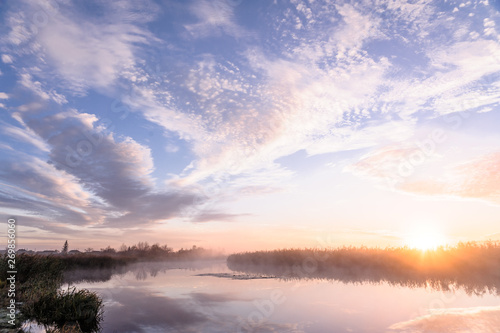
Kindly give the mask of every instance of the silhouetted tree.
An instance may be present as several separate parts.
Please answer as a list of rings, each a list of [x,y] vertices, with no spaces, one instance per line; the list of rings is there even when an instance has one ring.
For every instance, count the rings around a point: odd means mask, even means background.
[[[113,254],[117,252],[116,251],[115,249],[110,247],[111,246],[109,246],[105,248],[101,248],[101,252],[109,254]]]
[[[61,253],[63,254],[67,254],[68,252],[68,241],[66,240],[63,246]]]

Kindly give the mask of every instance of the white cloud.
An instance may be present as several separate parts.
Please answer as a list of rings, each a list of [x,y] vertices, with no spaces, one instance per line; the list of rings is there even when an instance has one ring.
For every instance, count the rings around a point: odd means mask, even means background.
[[[0,92],[0,99],[7,99],[9,98],[8,94],[4,93],[5,92]]]
[[[185,27],[194,37],[205,37],[211,35],[216,35],[225,34],[230,36],[239,37],[243,36],[247,34],[240,26],[235,23],[234,12],[236,3],[225,0],[215,0],[211,1],[205,0],[195,2],[191,6],[191,12],[197,17],[198,21],[197,23],[185,25]]]
[[[179,151],[180,148],[177,146],[172,144],[168,144],[165,148],[165,151],[168,153],[174,153],[178,151]]]
[[[416,125],[410,121],[404,122],[381,122],[377,125],[371,125],[365,128],[353,128],[349,127],[333,129],[329,135],[316,141],[306,149],[311,154],[318,154],[338,151],[358,149],[383,145],[392,142],[401,142],[410,138]]]
[[[5,185],[0,193],[0,206],[5,210],[6,208],[16,210],[18,215],[22,216],[25,225],[41,229],[51,229],[55,228],[54,221],[64,221],[65,227],[59,227],[59,231],[63,231],[67,226],[99,223],[104,212],[100,208],[95,206],[92,193],[85,190],[83,185],[79,183],[77,179],[61,170],[57,170],[54,166],[41,159],[5,146],[6,150],[2,155],[10,158],[3,162],[3,169],[0,177]],[[60,226],[64,224],[57,223]]]
[[[470,158],[470,160],[452,161],[448,155],[447,163],[443,162],[444,158],[439,153],[443,147],[438,147],[446,139],[446,135],[442,130],[439,135],[435,132],[435,138],[441,138],[437,141],[428,138],[413,144],[398,144],[379,149],[362,156],[357,162],[345,169],[363,178],[370,179],[377,182],[384,187],[408,193],[431,197],[441,197],[449,199],[477,199],[495,204],[500,204],[500,153],[494,151],[479,157]]]
[[[3,123],[0,128],[1,131],[5,134],[16,139],[17,140],[25,142],[31,144],[36,147],[42,151],[48,152],[49,148],[47,144],[34,132],[28,128],[22,128],[18,127],[5,123]]]
[[[195,67],[190,70],[185,85],[191,91],[199,96],[201,104],[215,100],[224,93],[229,91],[235,93],[242,93],[246,94],[250,89],[250,85],[244,81],[243,77],[233,70],[216,62],[214,58],[206,56],[206,58],[196,63]]]
[[[440,45],[429,49],[427,53],[431,62],[424,72],[423,78],[417,78],[391,79],[386,84],[392,88],[381,96],[385,99],[399,106],[398,115],[405,119],[410,119],[420,112],[426,111],[438,116],[456,112],[460,112],[498,103],[500,99],[500,87],[497,79],[489,77],[500,70],[500,46],[496,42],[488,40],[476,40],[451,43],[444,46]]]
[[[29,22],[29,18],[26,17],[26,13],[22,11],[14,13],[7,17],[7,21],[11,28],[9,32],[6,37],[7,41],[12,44],[17,46],[27,41],[31,38],[32,34],[29,29],[29,24],[26,22],[33,23]]]
[[[57,169],[51,164],[38,158],[29,156],[22,154],[18,154],[19,161],[9,164],[9,182],[28,190],[33,197],[37,197],[48,202],[75,206],[84,208],[89,207],[91,194],[85,190],[76,178],[67,173]]]
[[[401,30],[398,33],[404,33],[403,29],[412,36],[422,40],[427,38],[432,29],[436,29],[436,25],[443,21],[435,19],[435,14],[437,10],[435,6],[435,2],[431,0],[418,0],[413,2],[403,1],[393,1],[390,0],[382,2],[386,7],[387,5],[385,12],[391,14],[391,18],[387,23],[393,26],[400,26]],[[384,9],[378,8],[377,11],[379,12]],[[407,42],[411,42],[409,40],[403,39]],[[399,37],[402,35],[395,35]]]
[[[46,51],[49,59],[53,62],[59,73],[76,91],[84,92],[87,87],[102,88],[108,88],[120,75],[120,71],[131,67],[135,64],[134,51],[134,43],[147,43],[147,33],[131,25],[125,24],[83,24],[64,17],[59,17],[44,28],[40,34],[39,40]]]
[[[379,22],[371,17],[369,16],[365,16],[360,13],[351,5],[345,4],[341,6],[337,6],[337,10],[342,17],[345,23],[342,27],[335,32],[333,38],[330,42],[336,44],[338,51],[337,58],[343,58],[349,56],[348,52],[350,51],[352,55],[362,46],[364,42],[370,38],[377,36],[381,37],[381,34],[378,29]]]
[[[133,3],[124,0],[118,3],[100,4],[107,13],[102,20],[95,20],[81,14],[77,4],[59,3],[55,6],[42,1],[27,1],[18,5],[24,10],[10,12],[8,23],[10,31],[6,40],[15,45],[15,52],[32,66],[24,69],[25,73],[31,76],[34,82],[41,80],[76,94],[85,94],[88,88],[110,90],[122,72],[130,72],[136,63],[135,53],[139,45],[147,44],[155,38],[139,25],[154,18],[155,5],[149,2]],[[37,26],[35,31],[25,29],[26,19],[36,14],[44,15],[44,24]],[[34,88],[37,94],[41,95],[38,87],[28,86]],[[37,58],[32,57],[35,53]]]
[[[447,196],[468,199],[478,199],[491,202],[500,205],[500,153],[494,152],[454,166],[446,175],[436,179],[434,178],[406,182],[400,186],[401,190],[430,196]]]
[[[142,223],[152,223],[181,215],[181,210],[194,204],[196,198],[190,191],[179,188],[156,188],[155,181],[151,175],[154,169],[150,149],[129,138],[124,138],[119,141],[97,123],[98,119],[93,115],[70,110],[56,113],[34,121],[35,113],[18,113],[14,115],[26,129],[19,128],[5,124],[2,130],[7,134],[38,145],[41,150],[48,152],[49,164],[36,158],[32,158],[21,163],[12,163],[1,176],[19,188],[29,189],[26,200],[19,199],[19,209],[23,209],[21,202],[29,201],[33,203],[30,209],[50,220],[52,216],[50,205],[58,206],[56,210],[62,219],[67,214],[73,215],[67,221],[70,225],[90,222],[123,228]],[[3,197],[7,201],[14,197],[11,192]],[[89,215],[83,218],[82,211]]]
[[[54,90],[47,91],[43,86],[42,82],[33,79],[32,75],[23,72],[20,76],[20,84],[34,93],[44,100],[52,99],[54,101],[59,104],[64,104],[68,102],[65,96],[58,93]]]
[[[1,58],[4,63],[7,64],[13,63],[13,60],[11,56],[7,54],[2,54]]]
[[[235,175],[262,169],[272,170],[276,159],[305,148],[310,155],[362,148],[404,139],[411,135],[419,112],[428,111],[438,114],[457,111],[450,104],[456,105],[466,100],[481,100],[481,106],[488,106],[500,100],[500,89],[493,83],[486,93],[476,82],[500,69],[496,55],[500,51],[495,41],[479,39],[467,40],[471,24],[463,24],[460,33],[446,29],[457,24],[448,22],[453,13],[439,13],[430,1],[401,2],[387,1],[368,6],[357,3],[324,4],[317,2],[296,1],[284,11],[275,5],[268,8],[279,12],[279,19],[269,21],[263,45],[280,45],[276,50],[257,46],[249,39],[243,38],[240,45],[244,55],[231,53],[231,63],[223,52],[219,54],[197,54],[190,58],[172,48],[168,51],[183,61],[177,66],[168,67],[170,77],[152,83],[152,76],[140,68],[143,61],[137,55],[157,39],[143,25],[154,17],[154,10],[147,8],[138,12],[133,9],[134,2],[124,1],[117,5],[105,5],[109,15],[98,21],[79,14],[76,5],[66,4],[52,10],[50,18],[34,38],[30,51],[40,51],[36,66],[26,67],[21,75],[21,83],[44,99],[52,99],[64,104],[64,99],[51,88],[58,85],[78,94],[84,94],[90,88],[106,93],[118,88],[117,82],[126,86],[130,94],[125,94],[121,100],[149,121],[159,124],[168,132],[174,132],[183,140],[188,141],[195,156],[192,167],[181,175],[195,181],[225,172]],[[202,1],[194,2],[189,8],[197,22],[184,25],[196,38],[223,34],[235,37],[250,36],[238,23],[235,13],[239,8],[232,1]],[[414,68],[399,67],[398,62],[403,55],[376,43],[390,40],[396,45],[414,56],[423,62]],[[26,40],[21,19],[12,14],[10,42],[21,46]],[[433,29],[453,37],[447,45],[426,41]],[[167,145],[166,152],[172,152],[179,148]],[[391,118],[400,120],[396,122],[386,122]],[[485,21],[484,26],[491,27],[491,23]]]
[[[484,35],[487,36],[495,36],[497,35],[495,27],[496,26],[494,21],[488,18],[486,18],[483,20],[484,24]]]
[[[448,68],[453,65],[456,69],[449,72],[455,79],[459,79],[458,75],[462,74],[462,79],[457,81],[461,84],[465,84],[478,79],[485,75],[494,73],[500,70],[500,47],[497,42],[489,40],[478,40],[474,41],[458,42],[444,48],[440,48],[430,53],[431,61],[434,66]]]
[[[169,104],[167,108],[160,102],[155,89],[149,90],[146,98],[134,103],[135,109],[142,109],[147,118],[158,123],[168,130],[180,132],[190,142],[197,157],[190,175],[195,180],[223,171],[235,174],[260,168],[269,168],[276,158],[305,148],[311,155],[367,147],[393,140],[402,140],[410,136],[415,120],[410,117],[398,123],[384,124],[380,117],[383,112],[404,114],[405,110],[398,109],[398,103],[403,96],[409,100],[415,99],[415,106],[409,114],[416,112],[417,108],[436,93],[435,87],[430,88],[423,84],[422,92],[413,90],[414,80],[407,80],[408,90],[403,93],[397,89],[381,95],[378,89],[392,85],[396,88],[400,82],[390,80],[386,75],[395,65],[386,57],[371,57],[363,48],[367,42],[387,38],[387,23],[380,19],[376,8],[364,11],[353,5],[341,5],[328,8],[328,21],[336,12],[340,17],[333,29],[322,29],[314,25],[324,18],[320,7],[296,1],[295,5],[302,23],[301,32],[294,35],[298,46],[283,48],[281,57],[269,56],[256,47],[245,52],[251,68],[236,68],[228,77],[224,71],[224,65],[208,55],[190,70],[184,85],[195,97],[196,108],[201,111],[194,116],[184,112],[181,106]],[[232,25],[234,16],[227,8],[215,14],[212,9],[222,4],[201,2],[200,7],[191,7],[202,22],[199,27],[204,26],[207,33]],[[434,9],[425,9],[425,1],[411,6],[406,6],[399,20],[417,20],[416,12],[431,16]],[[275,33],[285,36],[294,29],[291,24]],[[390,109],[378,110],[382,105],[392,105]],[[425,21],[418,21],[422,30]],[[410,33],[420,34],[418,29]],[[290,21],[283,21],[283,27]]]

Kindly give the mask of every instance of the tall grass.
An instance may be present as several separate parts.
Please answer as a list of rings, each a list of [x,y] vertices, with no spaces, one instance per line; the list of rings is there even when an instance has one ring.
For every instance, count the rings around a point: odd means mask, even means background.
[[[350,283],[366,282],[373,283],[387,282],[391,284],[412,287],[428,287],[438,290],[448,290],[452,288],[461,288],[468,293],[481,294],[487,292],[500,294],[500,243],[487,242],[485,243],[461,243],[454,247],[441,247],[435,250],[423,251],[406,247],[396,248],[388,248],[346,247],[334,249],[289,249],[240,253],[231,255],[227,259],[228,266],[231,270],[253,273],[273,275],[286,279],[302,279],[315,278],[335,280]]]
[[[16,267],[17,271],[16,278],[16,301],[23,302],[23,306],[31,304],[40,297],[48,293],[55,293],[61,284],[64,267],[63,263],[59,260],[51,257],[26,255],[25,254],[16,256]],[[0,281],[5,281],[8,276],[7,271],[7,258],[5,255],[0,261]],[[1,288],[0,292],[4,297],[0,297],[4,301],[8,301],[6,288]]]
[[[107,259],[74,258],[58,256],[45,256],[20,254],[16,258],[17,279],[16,284],[16,301],[22,303],[20,310],[25,319],[35,320],[41,324],[49,326],[54,325],[60,330],[66,322],[74,322],[78,324],[83,332],[97,332],[102,315],[102,302],[97,294],[85,290],[61,292],[59,289],[63,282],[63,274],[66,269],[81,266],[85,267],[90,266],[107,264]],[[7,277],[7,256],[0,259],[0,280],[4,282]],[[2,300],[7,300],[7,288],[3,287],[0,291]]]
[[[24,307],[24,314],[31,318],[36,318],[37,322],[47,326],[63,327],[67,323],[78,323],[79,328],[84,332],[98,332],[100,329],[100,324],[102,317],[102,300],[94,293],[87,290],[77,290],[73,288],[66,291],[59,291],[55,293],[48,293],[42,296],[29,307]]]

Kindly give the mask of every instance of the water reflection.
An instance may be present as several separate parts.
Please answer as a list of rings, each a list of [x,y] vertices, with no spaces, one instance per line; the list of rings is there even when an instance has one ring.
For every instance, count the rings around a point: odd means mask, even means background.
[[[453,332],[453,322],[462,323],[467,332],[479,333],[492,332],[499,314],[498,298],[492,295],[468,296],[464,293],[432,292],[423,288],[395,288],[377,279],[364,284],[359,274],[352,279],[341,280],[344,284],[331,279],[327,281],[309,277],[270,278],[262,279],[262,271],[237,274],[229,270],[224,262],[180,263],[140,263],[117,269],[113,271],[73,274],[73,281],[79,281],[77,287],[97,291],[105,300],[103,333],[125,332],[151,333],[160,332],[213,333],[283,332],[292,333],[404,332]],[[444,300],[441,311],[432,308],[436,300]]]
[[[356,284],[369,283],[374,284],[387,283],[391,285],[412,288],[428,288],[438,291],[451,291],[459,289],[464,291],[468,294],[481,295],[488,293],[500,296],[500,270],[488,272],[478,272],[473,269],[461,271],[454,274],[434,274],[425,271],[421,272],[387,269],[358,265],[350,265],[345,267],[312,265],[275,265],[238,263],[233,261],[228,261],[228,267],[235,272],[271,276],[286,280],[308,280],[312,279],[327,280]]]
[[[104,332],[138,332],[142,333],[157,332],[184,332],[188,333],[207,332],[251,332],[245,329],[238,329],[238,316],[225,313],[221,310],[230,303],[242,301],[237,297],[233,298],[227,294],[213,294],[193,293],[181,298],[173,298],[162,295],[127,289],[114,296],[113,303],[106,307],[106,320],[104,324]],[[260,323],[258,332],[304,332],[296,330],[292,331],[297,325],[292,325],[269,323]]]
[[[183,262],[173,263],[161,262],[139,263],[114,269],[70,271],[66,276],[66,282],[98,292],[105,301],[105,319],[102,325],[104,332],[136,332],[140,333],[159,332],[184,332],[188,333],[217,332],[280,332],[303,333],[298,324],[294,323],[268,321],[266,316],[255,310],[256,295],[245,295],[236,288],[225,288],[229,284],[213,276],[221,274],[229,274],[225,261],[201,261],[199,262]],[[250,321],[247,316],[251,315]]]
[[[115,294],[113,299],[113,303],[106,307],[106,326],[111,326],[115,332],[150,332],[157,327],[160,328],[167,327],[172,331],[178,331],[182,328],[186,332],[194,331],[190,329],[202,323],[208,321],[206,317],[188,304],[187,300],[181,299],[177,299],[156,295],[139,290],[134,290],[128,289]]]
[[[133,273],[137,280],[145,280],[149,277],[156,277],[160,273],[164,273],[168,270],[177,269],[181,269],[193,271],[211,267],[225,263],[225,261],[217,260],[204,260],[192,261],[186,261],[164,262],[160,261],[152,262],[140,262],[122,266],[118,266],[113,268],[85,269],[76,269],[64,272],[64,280],[66,283],[71,284],[82,282],[104,282],[108,281],[114,276],[122,276],[128,273]]]

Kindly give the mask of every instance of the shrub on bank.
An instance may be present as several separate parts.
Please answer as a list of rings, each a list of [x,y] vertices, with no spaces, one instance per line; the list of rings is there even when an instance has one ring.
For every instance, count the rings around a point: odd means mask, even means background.
[[[70,258],[58,256],[46,256],[22,254],[16,257],[16,301],[21,302],[20,309],[24,319],[35,320],[41,324],[50,326],[55,325],[57,329],[62,328],[66,322],[76,322],[84,333],[97,332],[99,328],[99,322],[102,317],[102,300],[97,294],[86,290],[77,291],[73,289],[62,293],[59,289],[63,282],[63,272],[69,267],[76,267],[80,264],[85,265],[102,264],[103,260],[94,260],[90,262],[85,258],[66,260]],[[7,277],[7,269],[3,269],[7,264],[8,257],[4,256],[0,261],[0,280],[4,282]],[[2,302],[8,301],[7,288],[0,288]]]
[[[54,293],[50,293],[43,295],[36,301],[28,307],[24,308],[26,316],[36,319],[39,323],[50,326],[62,327],[69,322],[76,322],[83,332],[98,332],[100,328],[100,322],[102,318],[102,299],[94,293],[84,289],[78,291],[74,288],[66,291],[61,291]]]

